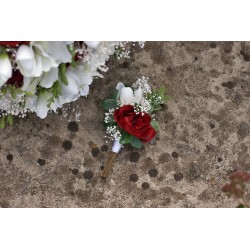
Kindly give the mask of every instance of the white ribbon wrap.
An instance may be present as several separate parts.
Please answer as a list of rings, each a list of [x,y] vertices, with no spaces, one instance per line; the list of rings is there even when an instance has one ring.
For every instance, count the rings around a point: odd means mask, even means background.
[[[119,153],[120,150],[122,145],[119,143],[120,138],[116,138],[113,145],[112,150],[112,152]]]

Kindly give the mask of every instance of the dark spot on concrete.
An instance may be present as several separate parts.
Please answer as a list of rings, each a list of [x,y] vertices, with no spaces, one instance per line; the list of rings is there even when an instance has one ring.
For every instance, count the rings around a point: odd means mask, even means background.
[[[72,196],[75,196],[75,193],[72,191],[68,193]]]
[[[10,204],[4,201],[1,201],[0,204],[0,208],[9,208],[10,206],[8,205]]]
[[[67,129],[68,128],[71,132],[77,132],[79,129],[78,123],[74,121],[73,122],[69,122],[68,125]]]
[[[55,135],[51,135],[53,136],[49,136],[48,141],[49,145],[52,145],[56,147],[60,145],[62,142],[61,138]]]
[[[166,56],[166,52],[165,54],[163,48],[163,43],[160,43],[160,41],[156,47],[155,45],[155,50],[154,48],[153,53],[150,54],[150,56],[153,61],[153,62],[158,64],[163,65],[166,60],[167,60]]]
[[[242,140],[247,136],[250,134],[250,129],[249,125],[245,122],[241,122],[238,128],[238,134],[241,140]]]
[[[156,177],[158,174],[158,170],[154,168],[155,169],[150,169],[148,172],[149,176],[152,177]]]
[[[240,50],[241,55],[242,55],[244,60],[248,62],[250,61],[250,54],[245,53],[247,52],[241,51]]]
[[[79,170],[77,169],[73,169],[72,172],[75,176],[76,175],[79,173]]]
[[[12,154],[8,154],[6,157],[8,161],[12,161],[13,159],[13,155]]]
[[[101,149],[103,152],[107,152],[108,150],[108,146],[107,145],[103,145],[101,148]]]
[[[178,158],[179,156],[177,152],[173,152],[172,155],[173,158]]]
[[[140,154],[137,152],[132,152],[130,155],[130,161],[133,162],[138,162],[139,158],[140,158]]]
[[[222,162],[223,159],[220,157],[216,160],[219,162]]]
[[[92,179],[93,175],[94,175],[93,172],[88,170],[89,171],[85,171],[84,174],[84,178],[89,180]]]
[[[215,125],[212,123],[209,124],[209,125],[211,129],[215,128]]]
[[[123,62],[121,65],[122,68],[128,68],[129,67],[129,63],[127,62]]]
[[[49,128],[50,126],[50,125],[46,123],[46,127]]]
[[[102,166],[101,165],[100,170],[104,170],[104,166]]]
[[[62,147],[66,150],[71,150],[73,145],[71,141],[67,140],[63,142]]]
[[[197,55],[195,58],[194,56],[194,60],[197,61],[198,59]]]
[[[89,201],[91,195],[91,191],[87,190],[83,190],[79,189],[75,191],[75,195],[83,202]]]
[[[44,166],[46,163],[47,162],[43,159],[39,158],[37,161],[40,166]]]
[[[198,168],[194,166],[191,166],[187,174],[190,180],[194,180],[200,177],[200,172]]]
[[[179,172],[179,173],[174,174],[174,177],[175,181],[181,181],[183,178],[183,174]]]
[[[93,157],[97,157],[99,153],[99,149],[96,147],[94,148],[92,148],[91,152]]]
[[[143,189],[148,189],[150,185],[148,184],[150,183],[145,182],[144,183],[143,182],[141,186],[142,188]]]
[[[167,153],[163,153],[159,158],[159,163],[165,163],[171,160],[171,158],[169,154]]]
[[[210,48],[216,48],[216,44],[215,43],[211,43],[210,46]]]
[[[137,174],[131,174],[129,178],[129,180],[133,182],[137,182],[138,180],[139,179]]]
[[[228,89],[232,89],[236,86],[236,82],[228,81],[230,82],[222,83],[222,86],[228,88]]]

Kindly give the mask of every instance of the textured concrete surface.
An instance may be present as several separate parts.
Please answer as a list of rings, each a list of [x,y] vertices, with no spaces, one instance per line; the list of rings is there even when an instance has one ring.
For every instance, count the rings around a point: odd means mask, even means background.
[[[0,131],[0,207],[235,207],[237,203],[227,198],[221,191],[221,186],[227,182],[228,175],[236,170],[250,170],[250,43],[242,42],[147,42],[144,50],[137,49],[131,59],[118,61],[111,59],[108,65],[110,69],[104,79],[95,80],[88,98],[82,98],[77,102],[81,117],[80,123],[70,122],[59,114],[52,114],[42,121],[34,115],[30,115],[25,119],[16,120],[14,126]],[[102,124],[103,111],[100,107],[100,101],[112,91],[118,81],[131,83],[143,75],[150,77],[152,84],[156,86],[165,85],[172,99],[157,116],[161,131],[155,145],[146,145],[141,151],[126,147],[119,156],[113,171],[109,178],[102,180],[100,173],[112,143],[106,144]]]

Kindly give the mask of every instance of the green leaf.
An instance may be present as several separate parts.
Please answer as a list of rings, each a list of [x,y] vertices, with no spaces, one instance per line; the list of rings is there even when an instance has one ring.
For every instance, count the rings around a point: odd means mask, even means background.
[[[6,47],[2,46],[0,46],[0,55],[6,55],[7,54],[6,51]]]
[[[116,100],[112,99],[107,99],[102,102],[102,107],[104,110],[108,110],[114,108],[116,108],[117,104]]]
[[[121,135],[120,143],[123,144],[127,144],[131,143],[131,142],[133,139],[133,135],[126,133],[128,132],[123,132],[122,137]]]
[[[75,46],[70,46],[69,44],[68,49],[72,57],[71,66],[75,68],[76,66],[75,56],[76,54],[74,47]]]
[[[62,95],[62,90],[61,85],[59,81],[56,81],[51,88],[50,91],[52,93],[52,97],[49,98],[48,101],[47,107],[50,108],[51,104],[54,102],[55,98],[60,97],[58,96]],[[44,91],[43,89],[38,90],[43,92],[43,93],[49,90],[46,89]]]
[[[159,131],[159,129],[158,125],[155,120],[151,120],[151,121],[150,125],[157,131]]]
[[[153,111],[158,111],[162,109],[160,108],[162,108],[160,104],[154,104],[153,106],[152,104]]]
[[[24,91],[25,95],[29,97],[34,95],[32,92]]]
[[[7,94],[7,87],[3,87],[1,90],[4,95]]]
[[[7,115],[7,119],[6,119],[8,124],[11,126],[13,125],[13,116],[9,114]]]
[[[163,100],[164,103],[172,99],[171,98],[170,96],[165,96],[164,95]]]
[[[113,94],[112,95],[112,99],[116,100],[117,99],[118,91],[119,90],[114,90]]]
[[[159,89],[158,91],[158,95],[162,98],[164,98],[166,89],[165,86],[162,85]]]
[[[0,129],[3,129],[5,126],[5,116],[3,116],[0,120]]]
[[[68,85],[68,81],[66,75],[66,64],[61,64],[59,67],[59,79],[66,85]]]
[[[10,89],[11,95],[14,99],[16,99],[16,95],[17,96],[15,88],[11,87]]]
[[[244,208],[246,207],[242,204],[240,204],[235,208]]]
[[[142,147],[142,143],[138,138],[134,137],[133,138],[131,142],[130,141],[131,146],[133,146],[135,148],[140,149]]]

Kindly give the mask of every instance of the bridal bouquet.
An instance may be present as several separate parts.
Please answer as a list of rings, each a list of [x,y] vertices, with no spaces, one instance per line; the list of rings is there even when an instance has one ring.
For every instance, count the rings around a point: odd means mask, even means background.
[[[107,162],[102,175],[103,177],[107,177],[110,170],[111,169],[117,154],[123,145],[130,144],[132,147],[140,149],[143,143],[151,143],[155,138],[159,129],[155,119],[155,113],[161,109],[161,107],[169,98],[165,93],[165,88],[163,85],[158,89],[151,89],[148,78],[143,77],[134,82],[131,87],[125,85],[121,82],[117,84],[116,89],[111,98],[103,101],[102,106],[104,110],[106,110],[103,123],[107,133],[106,138],[114,139],[114,143],[111,154]]]
[[[55,111],[66,103],[74,102],[81,96],[87,96],[89,92],[89,86],[95,77],[102,77],[102,73],[108,70],[106,63],[110,56],[114,54],[119,58],[124,58],[129,57],[128,42],[111,42],[69,41],[65,42],[61,41],[5,41],[0,43],[0,128],[4,127],[7,122],[10,126],[13,122],[13,116],[24,117],[27,112],[35,112],[41,118],[45,118],[50,110]],[[138,44],[143,48],[143,43]]]

